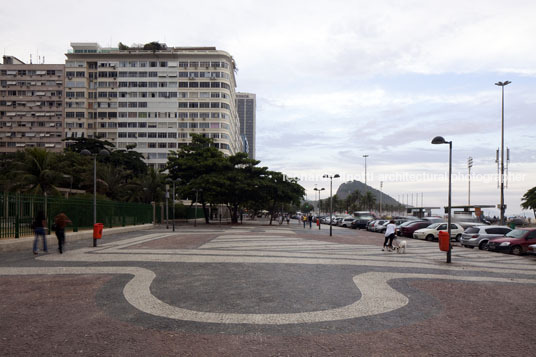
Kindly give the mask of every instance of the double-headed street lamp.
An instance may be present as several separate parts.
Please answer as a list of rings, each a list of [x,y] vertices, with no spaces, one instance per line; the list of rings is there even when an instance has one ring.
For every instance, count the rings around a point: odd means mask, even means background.
[[[370,155],[366,154],[364,155],[363,156],[365,160],[365,185],[367,184],[367,157]]]
[[[504,216],[505,212],[504,197],[504,87],[512,82],[506,81],[504,82],[498,82],[494,85],[500,86],[502,90],[502,103],[501,126],[501,163],[500,165],[501,169],[500,178],[501,176],[500,189],[500,224],[504,226]]]
[[[332,204],[332,182],[333,178],[338,178],[340,177],[339,174],[336,174],[332,176],[327,175],[329,174],[325,174],[324,173],[323,178],[329,178],[330,180],[330,236],[332,236],[332,213],[333,209]]]
[[[449,144],[449,181],[448,188],[448,227],[449,245],[447,253],[447,263],[451,263],[451,252],[452,248],[451,241],[451,187],[452,165],[452,141],[447,141],[441,136],[436,136],[431,143],[434,144]]]
[[[319,217],[321,213],[320,210],[320,192],[324,190],[325,190],[325,188],[321,188],[319,189],[315,187],[314,190],[318,192],[318,198],[319,206],[318,215]]]
[[[96,206],[97,208],[96,199],[96,191],[97,193],[96,184],[96,161],[97,155],[105,156],[109,156],[110,152],[109,151],[105,149],[101,149],[98,154],[94,154],[89,151],[90,150],[85,149],[80,152],[81,155],[88,156],[93,156],[94,161],[93,176],[93,191],[94,195],[93,208],[93,224],[94,226],[97,222],[97,215]],[[96,247],[97,243],[96,238],[93,238],[93,246]]]

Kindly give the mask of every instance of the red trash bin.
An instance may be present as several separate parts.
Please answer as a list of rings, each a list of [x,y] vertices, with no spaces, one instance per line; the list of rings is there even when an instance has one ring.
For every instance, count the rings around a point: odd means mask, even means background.
[[[438,235],[439,245],[440,250],[443,251],[449,251],[450,241],[450,236],[448,232],[446,231],[440,231]]]
[[[94,224],[93,234],[93,238],[96,239],[100,239],[102,238],[103,226],[105,226],[101,223],[98,223]]]

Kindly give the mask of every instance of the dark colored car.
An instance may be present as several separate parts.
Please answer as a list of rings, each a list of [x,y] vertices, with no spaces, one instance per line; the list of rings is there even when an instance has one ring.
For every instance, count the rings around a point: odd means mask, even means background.
[[[362,229],[366,229],[369,222],[375,219],[372,215],[368,215],[360,214],[360,215],[356,217],[355,215],[353,216],[357,219],[352,223],[351,228],[357,229],[356,228]]]
[[[536,243],[536,227],[531,229],[515,229],[505,235],[504,237],[500,238],[491,239],[488,243],[488,250],[495,251],[499,251],[506,252],[517,255],[522,255],[528,251],[528,246]]]
[[[432,224],[433,223],[427,220],[428,221],[416,221],[411,223],[407,225],[401,225],[400,230],[400,235],[406,237],[412,238],[415,231],[419,229],[425,228]]]

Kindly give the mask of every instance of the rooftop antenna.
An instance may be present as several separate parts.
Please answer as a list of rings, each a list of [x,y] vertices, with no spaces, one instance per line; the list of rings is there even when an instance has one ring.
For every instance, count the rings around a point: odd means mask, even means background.
[[[499,147],[496,152],[496,158],[495,162],[497,163],[497,188],[501,187],[500,186],[499,179],[500,179],[499,174],[500,174],[499,167]]]
[[[45,56],[43,56],[43,62],[41,63],[45,64]]]
[[[506,171],[506,178],[505,183],[507,189],[508,187],[508,168],[510,160],[510,151],[508,147],[507,148],[507,154]]]
[[[32,55],[30,52],[30,64],[32,64]]]

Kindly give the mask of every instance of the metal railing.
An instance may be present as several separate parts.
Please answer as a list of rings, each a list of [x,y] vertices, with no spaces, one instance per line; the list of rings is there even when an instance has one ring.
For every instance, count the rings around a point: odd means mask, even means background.
[[[32,223],[37,213],[41,211],[45,214],[47,225],[50,230],[55,216],[63,211],[72,221],[65,229],[75,231],[85,228],[93,228],[93,198],[67,198],[60,196],[47,197],[46,195],[39,196],[5,192],[0,195],[0,238],[16,238],[33,235]],[[102,223],[109,228],[121,226],[153,223],[153,206],[150,204],[118,202],[105,200],[97,200],[97,222]]]

